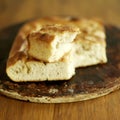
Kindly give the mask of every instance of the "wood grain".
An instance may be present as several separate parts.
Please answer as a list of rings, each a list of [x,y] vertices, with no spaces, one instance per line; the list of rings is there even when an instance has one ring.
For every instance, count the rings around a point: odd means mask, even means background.
[[[117,25],[120,25],[120,17],[119,13],[120,9],[120,0],[89,0],[91,1],[87,0],[24,0],[18,1],[14,0],[10,1],[11,0],[0,0],[0,29],[9,25],[16,23],[34,18],[37,18],[42,16],[61,15],[67,15],[85,17],[99,17],[105,21],[105,22],[110,23]]]
[[[18,120],[41,120],[80,120],[78,119],[85,120],[119,120],[120,118],[120,113],[119,115],[120,107],[120,91],[117,91],[108,95],[107,96],[92,100],[81,102],[62,104],[39,104],[26,102],[15,100],[2,96],[0,96],[0,108],[2,108],[0,111],[0,120],[13,120],[11,119]]]
[[[82,102],[71,103],[65,104],[42,104],[30,103],[16,100],[5,97],[1,95],[0,96],[0,120],[120,120],[120,90],[119,90],[106,96],[92,100],[90,100]],[[36,18],[41,16],[54,15],[71,15],[85,17],[99,17],[103,19],[106,23],[109,23],[114,24],[119,26],[120,24],[120,17],[119,13],[120,9],[120,1],[118,0],[90,0],[92,1],[86,0],[56,0],[58,1],[52,0],[39,0],[41,1],[35,0],[22,0],[18,1],[14,0],[0,0],[0,29],[1,29],[8,26],[9,25],[17,23],[22,21],[31,19],[32,18]]]

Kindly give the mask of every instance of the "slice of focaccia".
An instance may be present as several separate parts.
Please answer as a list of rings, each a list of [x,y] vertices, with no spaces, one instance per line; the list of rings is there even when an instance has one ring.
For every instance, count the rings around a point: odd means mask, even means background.
[[[53,25],[47,25],[43,26],[40,30],[37,31],[29,34],[28,39],[29,48],[28,49],[28,54],[33,57],[39,60],[41,60],[47,62],[53,62],[57,61],[63,57],[64,55],[65,54],[69,52],[72,48],[72,43],[79,31],[79,29],[74,27],[68,26],[57,24]]]

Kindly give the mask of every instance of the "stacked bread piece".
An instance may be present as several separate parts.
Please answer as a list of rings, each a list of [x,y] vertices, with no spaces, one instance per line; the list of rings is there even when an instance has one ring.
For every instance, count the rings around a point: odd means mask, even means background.
[[[43,18],[39,20],[34,21],[25,25],[19,32],[16,38],[12,48],[7,62],[7,66],[6,70],[8,75],[12,80],[17,82],[28,81],[43,81],[47,80],[51,81],[58,80],[69,80],[75,73],[75,68],[93,65],[101,63],[106,63],[107,61],[106,54],[106,50],[105,33],[103,25],[99,22],[95,20],[77,19],[72,19],[68,17],[64,18],[60,17],[50,17],[48,18]]]
[[[79,28],[75,27],[68,26],[56,24],[54,25],[46,25],[44,26],[39,30],[30,34],[29,33],[28,40],[29,47],[28,54],[31,56],[37,59],[42,60],[46,62],[54,62],[59,60],[67,53],[72,49],[72,43],[76,37],[79,32]]]

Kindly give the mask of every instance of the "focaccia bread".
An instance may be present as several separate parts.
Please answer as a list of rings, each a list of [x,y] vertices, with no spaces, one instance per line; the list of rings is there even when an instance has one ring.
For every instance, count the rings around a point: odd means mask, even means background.
[[[60,60],[64,55],[65,54],[69,52],[72,48],[72,43],[74,40],[79,31],[80,30],[76,27],[74,27],[63,25],[58,24],[54,24],[52,25],[46,25],[44,26],[39,30],[35,32],[30,33],[28,37],[28,46],[29,44],[28,52],[29,56],[31,56],[39,60],[41,60],[47,62],[54,62]]]
[[[56,80],[63,80],[70,79],[75,73],[75,68],[80,67],[93,65],[107,62],[106,53],[105,30],[104,32],[104,29],[103,24],[96,20],[78,19],[80,18],[74,19],[70,17],[49,17],[47,18],[42,18],[38,20],[35,20],[26,24],[20,29],[13,45],[7,62],[7,66],[6,71],[8,75],[12,80],[17,82],[22,81],[35,81]],[[33,33],[37,33],[40,29],[47,25],[52,26],[53,24],[66,25],[72,27],[72,28],[77,27],[79,28],[79,32],[75,39],[72,43],[72,51],[67,53],[63,51],[65,55],[61,55],[61,59],[57,61],[52,62],[48,62],[49,61],[47,56],[47,62],[44,62],[43,60],[39,60],[43,58],[38,58],[38,54],[31,55],[29,43],[30,38],[34,38],[29,36],[33,34]],[[34,44],[30,45],[34,47]]]

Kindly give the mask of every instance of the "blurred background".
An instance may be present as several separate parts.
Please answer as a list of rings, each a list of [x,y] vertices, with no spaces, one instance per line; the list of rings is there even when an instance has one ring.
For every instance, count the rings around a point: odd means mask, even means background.
[[[11,25],[14,24],[28,20],[44,16],[59,15],[67,15],[84,17],[90,18],[95,17],[101,18],[105,23],[115,24],[114,25],[120,26],[120,0],[0,0],[0,29]]]

